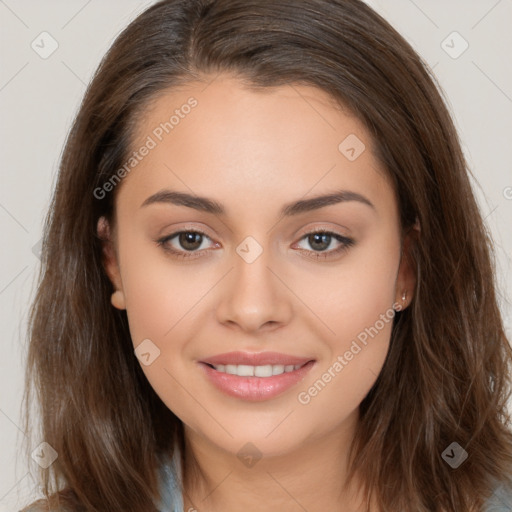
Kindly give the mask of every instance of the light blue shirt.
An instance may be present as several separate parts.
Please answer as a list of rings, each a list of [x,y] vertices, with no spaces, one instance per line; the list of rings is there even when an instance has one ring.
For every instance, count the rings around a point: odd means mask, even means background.
[[[178,481],[181,482],[181,465],[180,452],[176,449],[172,460],[167,459],[167,463],[162,466],[160,474],[161,490],[161,500],[160,505],[157,505],[160,512],[184,512],[183,498]],[[512,489],[507,491],[503,486],[499,486],[487,504],[486,512],[512,512]]]
[[[176,447],[172,460],[168,456],[160,471],[160,479],[161,499],[160,504],[155,503],[155,504],[160,512],[184,512],[183,498],[180,487],[180,483],[182,478],[180,450]]]
[[[503,486],[499,486],[487,504],[487,508],[486,512],[512,512],[512,490],[510,489],[507,491]]]

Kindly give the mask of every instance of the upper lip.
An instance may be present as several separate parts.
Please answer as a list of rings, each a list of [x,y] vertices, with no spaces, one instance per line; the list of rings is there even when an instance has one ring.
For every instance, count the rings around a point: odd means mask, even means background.
[[[275,352],[266,352],[254,353],[248,352],[237,351],[220,354],[201,360],[201,362],[213,365],[225,364],[258,366],[267,365],[302,365],[312,360],[312,358],[299,357]]]

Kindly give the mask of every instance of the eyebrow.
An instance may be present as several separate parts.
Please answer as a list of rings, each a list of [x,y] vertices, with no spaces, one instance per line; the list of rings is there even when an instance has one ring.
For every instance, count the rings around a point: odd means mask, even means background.
[[[334,204],[350,202],[358,202],[368,206],[374,210],[376,209],[372,202],[361,194],[355,192],[344,190],[339,190],[328,194],[317,196],[307,199],[302,199],[284,205],[280,212],[281,216],[288,217],[315,210]],[[210,198],[195,195],[187,193],[163,189],[150,196],[142,203],[141,208],[153,204],[162,203],[188,207],[197,210],[217,215],[225,215],[226,211],[222,204]]]

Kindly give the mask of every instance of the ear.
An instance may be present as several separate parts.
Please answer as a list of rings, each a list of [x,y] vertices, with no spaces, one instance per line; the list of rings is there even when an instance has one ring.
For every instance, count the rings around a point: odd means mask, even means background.
[[[418,218],[415,223],[408,231],[405,236],[403,241],[401,259],[397,277],[395,295],[396,303],[400,305],[400,310],[406,309],[411,302],[413,296],[415,291],[417,279],[416,270],[416,263],[412,255],[412,249],[420,235],[421,231]]]
[[[103,216],[99,218],[97,225],[97,233],[102,242],[102,264],[114,288],[114,292],[111,297],[111,302],[114,307],[121,310],[126,309],[119,264],[112,235],[112,231],[108,220]]]

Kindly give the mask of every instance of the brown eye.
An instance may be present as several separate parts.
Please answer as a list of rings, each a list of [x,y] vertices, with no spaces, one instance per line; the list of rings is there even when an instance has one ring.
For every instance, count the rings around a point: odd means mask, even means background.
[[[355,241],[351,239],[336,233],[323,230],[319,230],[308,233],[302,237],[301,241],[303,240],[307,240],[307,244],[313,249],[311,250],[300,248],[301,252],[305,252],[307,256],[314,259],[334,257],[342,252],[355,245]],[[332,250],[328,250],[334,239],[340,246]]]
[[[203,250],[200,251],[201,245],[205,239],[210,239],[206,234],[198,231],[192,231],[179,231],[163,238],[157,241],[157,244],[162,247],[167,252],[179,257],[187,258],[190,257],[196,257],[196,253],[202,252]]]
[[[316,233],[308,235],[308,242],[313,249],[320,251],[325,251],[329,247],[332,240],[332,235],[325,233]]]
[[[201,244],[202,238],[202,234],[194,232],[183,232],[178,234],[178,241],[181,247],[187,250],[193,251],[198,249]]]

